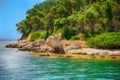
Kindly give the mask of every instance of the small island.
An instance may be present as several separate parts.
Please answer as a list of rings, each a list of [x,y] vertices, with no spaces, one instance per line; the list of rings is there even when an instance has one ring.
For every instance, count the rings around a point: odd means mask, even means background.
[[[94,0],[90,0],[86,1],[82,0],[47,0],[42,3],[38,4],[37,4],[31,9],[29,9],[26,13],[27,15],[25,19],[15,25],[17,26],[17,30],[22,33],[22,37],[18,40],[18,43],[14,43],[6,45],[7,48],[18,48],[18,50],[25,51],[29,51],[31,52],[35,55],[37,55],[41,57],[51,57],[68,58],[72,58],[93,59],[113,59],[120,60],[120,1],[108,0],[97,0],[99,1]]]

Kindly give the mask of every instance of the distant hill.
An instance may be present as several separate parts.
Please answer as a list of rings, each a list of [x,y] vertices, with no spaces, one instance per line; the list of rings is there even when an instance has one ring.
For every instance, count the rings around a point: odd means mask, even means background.
[[[0,39],[0,41],[16,41],[18,39]]]

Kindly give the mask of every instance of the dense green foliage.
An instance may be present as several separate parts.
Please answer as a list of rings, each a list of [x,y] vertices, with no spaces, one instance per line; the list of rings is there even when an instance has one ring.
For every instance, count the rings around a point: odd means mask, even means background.
[[[85,40],[85,36],[82,34],[77,34],[79,35],[72,36],[71,39],[72,40]]]
[[[34,32],[38,30],[46,30],[46,38],[50,35],[54,34],[57,32],[61,31],[63,39],[64,38],[69,39],[73,36],[77,35],[77,34],[81,33],[85,34],[85,37],[90,37],[95,35],[96,34],[100,34],[104,32],[111,32],[120,30],[120,1],[118,0],[45,0],[43,3],[37,4],[31,9],[29,9],[26,13],[27,15],[25,19],[20,22],[15,25],[17,25],[17,29],[22,33],[23,33],[23,36],[26,37],[30,34],[28,33]]]
[[[74,35],[76,36],[72,36],[71,40],[80,40],[80,35]]]
[[[76,29],[72,27],[64,27],[63,30],[62,34],[62,38],[70,39],[71,37],[76,35],[77,33],[76,34]]]
[[[46,33],[46,31],[36,31],[31,33],[30,41],[33,41],[41,39],[45,39]]]
[[[99,35],[98,35],[95,37],[91,38],[88,42],[89,47],[98,48],[105,48],[112,49],[116,48],[119,49],[120,47],[120,32],[112,32],[110,33],[106,33]]]

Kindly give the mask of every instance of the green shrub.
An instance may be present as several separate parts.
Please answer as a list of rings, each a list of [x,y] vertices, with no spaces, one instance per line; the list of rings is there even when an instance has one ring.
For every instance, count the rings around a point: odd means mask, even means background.
[[[71,40],[80,40],[80,36],[78,35],[74,36],[73,37],[72,35]]]
[[[66,27],[63,28],[62,37],[63,38],[68,39],[68,41],[71,37],[76,35],[77,33],[77,29],[73,27],[64,26]]]
[[[47,32],[43,30],[39,30],[39,31],[32,32],[31,34],[30,41],[33,41],[41,39],[45,39],[46,33]]]
[[[92,35],[90,31],[86,31],[84,34],[84,36],[87,40],[88,37],[88,40],[91,36],[92,38]]]
[[[89,40],[87,43],[89,47],[95,48],[99,48],[112,49],[116,49],[120,48],[120,32],[113,32],[109,33],[105,33],[100,35],[98,35],[90,39]]]
[[[79,35],[72,36],[71,39],[72,40],[84,40],[84,35],[82,34],[77,34]]]
[[[59,29],[55,31],[50,35],[53,36],[59,33],[63,32],[63,29]]]

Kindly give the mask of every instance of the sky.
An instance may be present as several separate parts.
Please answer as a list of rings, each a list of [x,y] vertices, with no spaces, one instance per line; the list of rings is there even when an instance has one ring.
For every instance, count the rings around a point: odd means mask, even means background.
[[[16,23],[17,23],[23,20],[26,16],[26,12],[29,8],[30,9],[36,4],[43,2],[45,0],[0,0],[0,39],[17,39],[21,37],[21,33],[20,32],[16,30]]]

